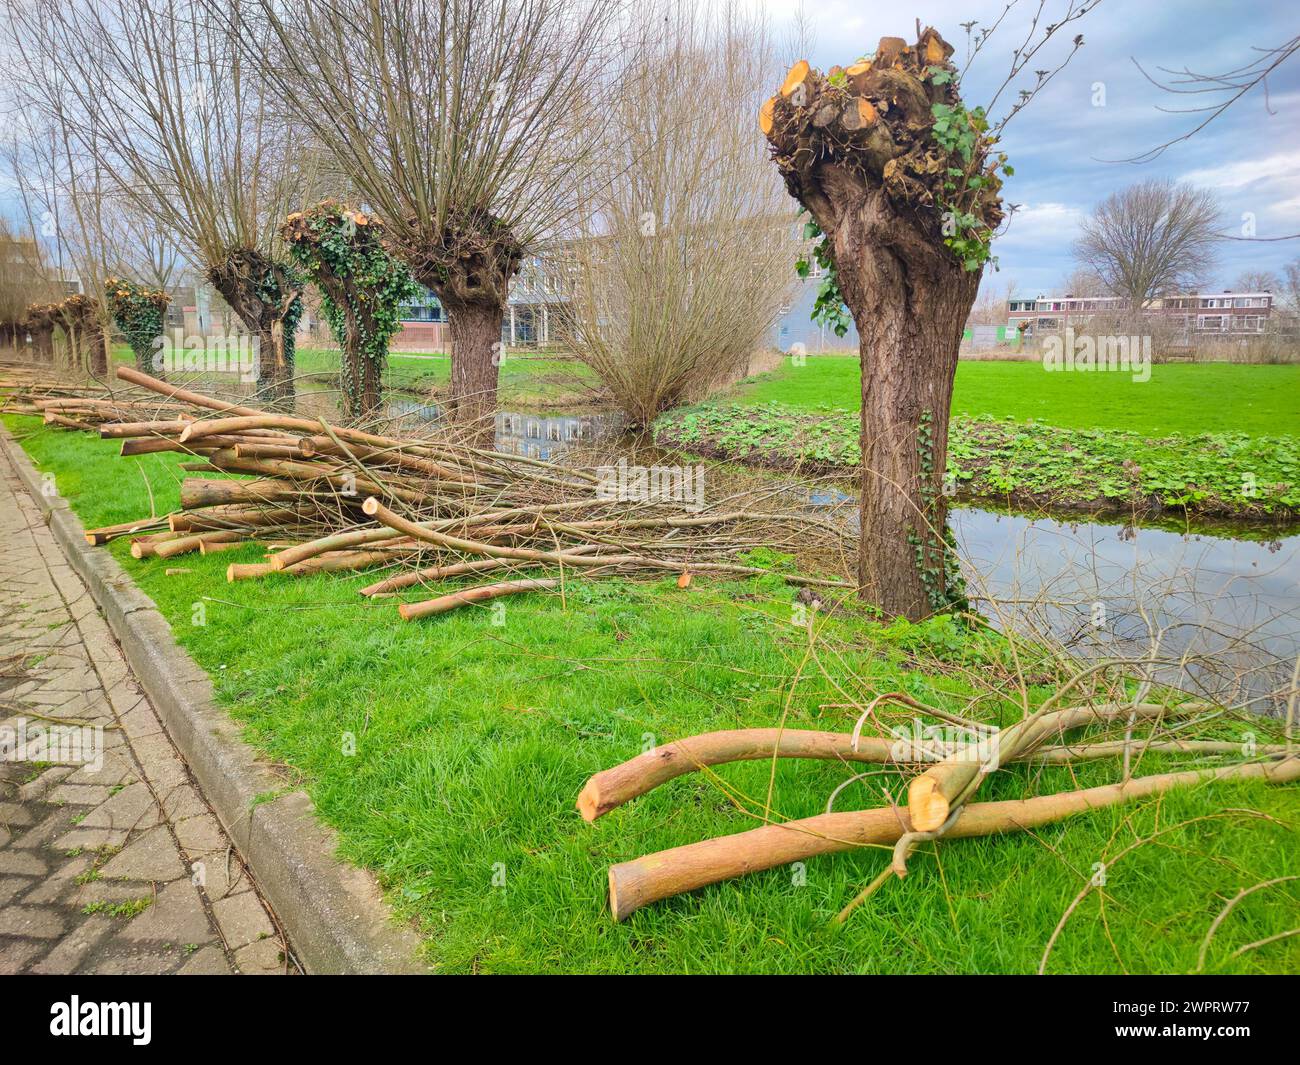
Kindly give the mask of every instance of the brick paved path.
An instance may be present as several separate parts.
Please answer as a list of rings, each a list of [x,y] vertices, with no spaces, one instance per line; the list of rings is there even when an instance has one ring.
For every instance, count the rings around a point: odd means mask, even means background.
[[[0,973],[281,973],[287,969],[285,947],[252,883],[134,678],[83,583],[67,562],[6,458],[0,453]],[[35,729],[54,727],[59,720],[103,726],[100,765],[86,763],[96,747],[94,730],[81,733],[91,740],[76,764],[51,765],[33,745]],[[20,735],[28,740],[25,749],[14,749]]]

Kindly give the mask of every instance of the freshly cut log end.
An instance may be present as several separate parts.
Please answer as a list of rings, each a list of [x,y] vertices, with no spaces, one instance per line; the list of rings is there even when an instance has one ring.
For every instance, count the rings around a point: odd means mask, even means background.
[[[780,95],[787,98],[793,94],[797,88],[807,80],[811,69],[808,61],[800,59],[793,64],[780,90]]]
[[[597,781],[593,777],[586,785],[579,794],[576,804],[576,808],[585,822],[592,823],[601,815],[599,788]],[[611,893],[613,884],[611,879]]]
[[[240,580],[260,578],[274,572],[271,566],[266,563],[253,563],[243,564],[233,563],[227,567],[227,582],[232,583]]]
[[[898,37],[882,37],[879,42],[875,59],[876,65],[887,66],[891,65],[907,52],[908,48],[905,39]]]
[[[759,114],[759,127],[761,132],[766,136],[771,134],[774,124],[774,112],[776,101],[776,97],[769,98],[761,107]]]
[[[618,888],[618,879],[616,873],[616,867],[611,866],[609,870],[608,877],[608,896],[613,920],[617,923],[622,921],[628,914],[623,912],[620,907]]]
[[[934,831],[943,825],[949,816],[950,804],[933,778],[923,775],[913,780],[908,789],[908,811],[912,827],[917,831]]]
[[[844,71],[850,93],[861,95],[868,88],[868,81],[873,65],[871,61],[863,60],[848,67]]]
[[[841,123],[846,130],[857,131],[874,125],[878,118],[878,111],[868,99],[858,98],[849,103],[841,117]]]
[[[927,27],[922,33],[918,41],[918,51],[923,53],[926,64],[941,64],[947,62],[954,52],[953,46],[944,40],[937,30],[932,27]]]
[[[373,516],[378,513],[380,506],[379,500],[372,496],[366,498],[362,505],[363,512],[368,516]]]

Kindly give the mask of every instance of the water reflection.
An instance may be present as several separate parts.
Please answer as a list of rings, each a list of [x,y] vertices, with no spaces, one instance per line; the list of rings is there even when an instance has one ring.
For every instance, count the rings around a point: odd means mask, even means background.
[[[1300,534],[1264,542],[1117,523],[1077,522],[1017,516],[964,507],[952,510],[951,517],[972,602],[998,624],[1026,632],[1043,627],[1084,656],[1138,657],[1149,654],[1154,634],[1160,634],[1159,657],[1187,660],[1160,670],[1156,678],[1226,699],[1286,692],[1300,647]]]
[[[495,417],[495,448],[502,452],[546,460],[556,457],[566,446],[592,443],[610,429],[610,419],[603,415],[549,415],[515,412],[498,412]],[[443,418],[442,405],[409,397],[391,399],[386,405],[386,412],[390,418],[403,420],[409,424],[437,424]]]

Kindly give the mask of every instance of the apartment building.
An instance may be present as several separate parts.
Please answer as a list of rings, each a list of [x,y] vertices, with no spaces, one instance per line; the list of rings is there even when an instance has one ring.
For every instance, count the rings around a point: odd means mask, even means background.
[[[1177,294],[1150,300],[1143,306],[1143,315],[1155,318],[1188,336],[1213,334],[1246,337],[1265,333],[1270,315],[1274,309],[1275,297],[1267,292],[1235,292],[1227,290],[1218,294],[1198,293]],[[1129,303],[1124,297],[1088,297],[1069,294],[1062,296],[1040,296],[1034,299],[1013,298],[1008,301],[1008,323],[1027,336],[1063,331],[1068,326],[1079,327],[1095,316],[1122,317]]]

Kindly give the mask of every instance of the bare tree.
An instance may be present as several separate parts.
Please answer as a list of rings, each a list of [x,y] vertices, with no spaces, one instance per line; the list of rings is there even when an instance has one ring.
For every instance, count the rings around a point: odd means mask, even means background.
[[[1114,295],[1096,273],[1087,267],[1076,267],[1064,278],[1061,287],[1061,293],[1079,297],[1095,298],[1105,297]]]
[[[1300,34],[1273,47],[1251,47],[1255,57],[1240,67],[1216,73],[1196,72],[1187,67],[1178,70],[1162,67],[1156,68],[1165,80],[1153,76],[1134,58],[1134,63],[1148,81],[1163,91],[1174,95],[1195,97],[1188,108],[1157,108],[1167,113],[1203,116],[1193,128],[1125,161],[1144,162],[1157,158],[1173,145],[1190,139],[1213,122],[1240,100],[1259,87],[1264,89],[1266,109],[1273,113],[1268,97],[1268,77],[1300,51]]]
[[[501,331],[510,282],[525,256],[555,232],[574,204],[574,181],[596,140],[578,105],[591,92],[605,62],[602,47],[620,0],[335,0],[322,4],[287,5],[258,0],[261,18],[278,47],[263,73],[291,100],[357,193],[362,206],[380,217],[390,246],[409,266],[415,279],[436,293],[448,314],[452,343],[451,415],[460,422],[476,422],[495,409]]]
[[[229,36],[227,19],[215,17],[200,0],[141,0],[130,5],[102,5],[90,0],[8,0],[8,29],[21,63],[28,101],[62,123],[157,234],[169,234],[185,257],[197,265],[259,342],[262,387],[280,396],[292,392],[293,332],[300,309],[300,282],[280,255],[275,228],[299,195],[304,179],[299,160],[311,161],[266,97],[262,81]]]
[[[1283,266],[1283,276],[1279,285],[1279,290],[1283,306],[1290,315],[1300,316],[1300,258],[1294,258]]]
[[[702,6],[682,0],[658,0],[638,9],[632,31],[635,41],[615,70],[600,136],[610,169],[589,176],[583,232],[557,257],[571,312],[564,318],[563,339],[599,376],[633,425],[646,426],[665,408],[702,395],[711,383],[742,369],[771,326],[794,285],[793,265],[800,249],[793,210],[767,160],[767,152],[752,123],[772,49],[763,23],[731,6]]]
[[[1131,310],[1139,311],[1146,302],[1163,293],[1199,288],[1216,263],[1220,209],[1212,192],[1163,179],[1150,179],[1108,196],[1081,226],[1082,235],[1076,244],[1076,254],[1110,291],[1127,299]]]
[[[1271,271],[1259,270],[1246,270],[1239,274],[1233,285],[1235,290],[1241,292],[1266,292],[1272,294],[1281,294],[1283,285],[1277,274]]]
[[[122,268],[123,254],[120,202],[113,201],[116,184],[103,163],[74,132],[62,100],[53,100],[47,109],[28,108],[14,118],[15,137],[5,148],[30,232],[39,240],[44,257],[58,281],[78,284],[80,300],[60,313],[59,322],[68,326],[64,333],[68,363],[102,378],[107,372],[111,318],[103,294],[103,280]],[[60,288],[55,297],[61,299],[70,294]]]

